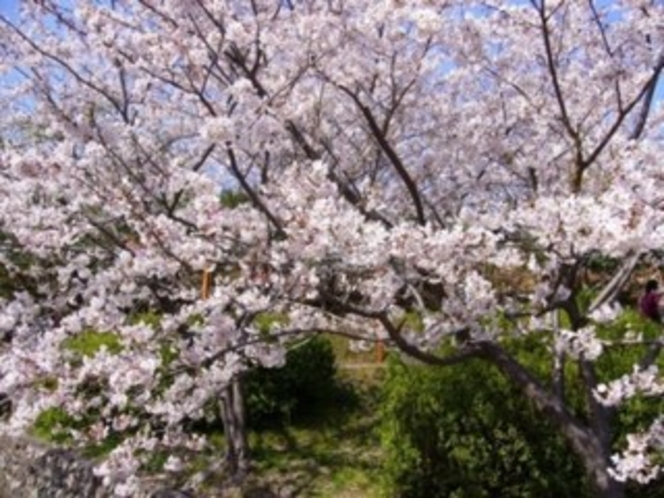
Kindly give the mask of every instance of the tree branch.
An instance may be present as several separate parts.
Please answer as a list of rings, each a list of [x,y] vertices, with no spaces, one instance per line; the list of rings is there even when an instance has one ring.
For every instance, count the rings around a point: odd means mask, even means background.
[[[422,225],[426,225],[426,220],[422,201],[416,184],[410,175],[398,154],[390,145],[386,137],[382,132],[370,109],[365,105],[362,102],[356,94],[346,87],[342,85],[336,85],[340,89],[350,97],[358,107],[365,118],[370,128],[372,134],[383,151],[388,157],[408,191],[415,207],[418,224]]]
[[[250,185],[240,170],[237,161],[233,148],[229,145],[227,145],[227,152],[230,163],[231,170],[246,194],[248,195],[254,206],[264,214],[275,228],[277,232],[278,237],[282,238],[286,238],[286,233],[280,220],[276,218],[263,202],[258,195]]]
[[[589,313],[591,313],[599,308],[603,305],[612,302],[620,291],[628,281],[635,269],[641,256],[641,253],[637,252],[630,255],[626,261],[625,261],[607,284],[592,302],[588,310]]]

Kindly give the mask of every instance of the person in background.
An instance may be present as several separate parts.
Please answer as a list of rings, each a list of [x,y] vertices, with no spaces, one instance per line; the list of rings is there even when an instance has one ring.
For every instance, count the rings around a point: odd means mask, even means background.
[[[658,291],[659,287],[658,281],[651,279],[645,284],[645,292],[641,297],[639,301],[639,310],[642,315],[658,323],[662,323],[662,318],[659,304],[662,294]]]

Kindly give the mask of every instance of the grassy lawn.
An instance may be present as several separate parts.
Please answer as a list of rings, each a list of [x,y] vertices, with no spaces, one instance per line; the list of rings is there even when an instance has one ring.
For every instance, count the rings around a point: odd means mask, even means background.
[[[345,410],[341,405],[321,414],[311,421],[290,426],[280,431],[266,431],[251,434],[251,445],[255,460],[256,469],[254,478],[257,488],[268,489],[277,496],[370,498],[380,496],[380,476],[381,456],[379,436],[377,429],[378,417],[376,400],[378,379],[382,373],[379,368],[371,367],[340,370],[341,377],[357,386],[361,405],[351,410]],[[248,492],[243,496],[267,496]]]
[[[251,474],[241,487],[233,487],[225,480],[222,471],[207,481],[205,497],[244,498],[308,497],[329,498],[377,498],[382,496],[380,477],[382,458],[380,446],[378,403],[379,389],[383,375],[383,366],[376,363],[374,350],[360,354],[346,352],[347,345],[340,341],[333,341],[339,377],[343,382],[352,385],[357,395],[357,403],[342,402],[315,410],[309,419],[294,421],[281,427],[253,432],[249,434],[253,468]],[[223,452],[224,445],[223,434],[218,434],[212,438],[219,455]],[[211,455],[208,455],[204,467],[210,464]]]

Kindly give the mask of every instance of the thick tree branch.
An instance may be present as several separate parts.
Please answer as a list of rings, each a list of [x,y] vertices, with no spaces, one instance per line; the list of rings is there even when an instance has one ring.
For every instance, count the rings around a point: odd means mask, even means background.
[[[415,207],[418,224],[425,225],[426,221],[423,205],[417,186],[413,179],[408,172],[400,157],[387,140],[371,111],[360,99],[356,94],[346,87],[342,85],[337,86],[351,98],[360,110],[367,122],[373,136],[396,170],[399,176],[409,192],[411,199]]]
[[[491,342],[482,342],[480,356],[496,366],[512,383],[520,389],[523,393],[554,426],[556,426],[583,461],[587,472],[594,477],[595,483],[602,488],[609,488],[612,484],[607,471],[609,461],[600,438],[577,418],[569,412],[562,400],[550,392],[517,361],[512,357],[499,345]]]
[[[585,392],[586,404],[588,412],[588,419],[594,434],[599,440],[605,453],[610,455],[611,446],[612,428],[612,421],[615,410],[609,407],[603,405],[595,398],[595,393],[598,383],[595,369],[592,363],[584,359],[580,359],[578,363],[581,378]]]
[[[480,350],[475,343],[469,343],[463,346],[457,353],[443,357],[427,352],[408,342],[401,334],[402,324],[398,326],[393,324],[385,312],[381,312],[374,317],[381,323],[388,334],[390,340],[394,342],[398,349],[407,355],[428,365],[439,366],[449,366],[461,363],[479,355]]]
[[[644,130],[651,110],[658,81],[664,68],[664,50],[660,55],[660,56],[653,70],[653,74],[652,76],[646,85],[645,97],[643,99],[643,103],[634,129],[630,137],[631,139],[636,140],[640,138]]]
[[[635,252],[627,257],[611,279],[607,284],[592,302],[588,310],[589,313],[591,313],[599,308],[603,305],[612,302],[620,291],[628,281],[635,269],[641,257],[641,253]]]

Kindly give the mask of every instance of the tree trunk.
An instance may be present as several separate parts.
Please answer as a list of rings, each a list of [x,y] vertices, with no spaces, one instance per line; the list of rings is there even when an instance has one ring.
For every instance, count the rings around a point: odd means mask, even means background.
[[[249,469],[249,451],[247,437],[246,416],[241,378],[237,377],[221,392],[220,401],[220,412],[223,424],[227,446],[225,458],[226,468],[232,477],[242,479],[246,474]]]
[[[609,413],[607,407],[598,407],[590,412],[590,417],[602,417],[602,420],[594,420],[590,426],[583,423],[571,414],[560,398],[556,396],[547,389],[529,372],[503,349],[499,345],[487,342],[481,345],[481,356],[491,362],[531,400],[543,416],[556,426],[571,448],[581,461],[586,472],[587,478],[597,498],[623,498],[625,493],[624,484],[613,479],[608,472],[611,454],[608,420]]]
[[[567,438],[576,454],[579,456],[585,468],[588,481],[593,487],[594,495],[598,498],[623,498],[625,494],[625,488],[624,484],[612,478],[608,471],[610,464],[610,449],[597,437],[589,431],[587,431],[587,437],[582,439],[576,438],[571,440]]]
[[[596,469],[592,478],[595,489],[596,497],[599,498],[623,498],[625,495],[625,488],[624,483],[617,481],[610,476],[607,471],[608,462],[604,462],[603,467]]]

